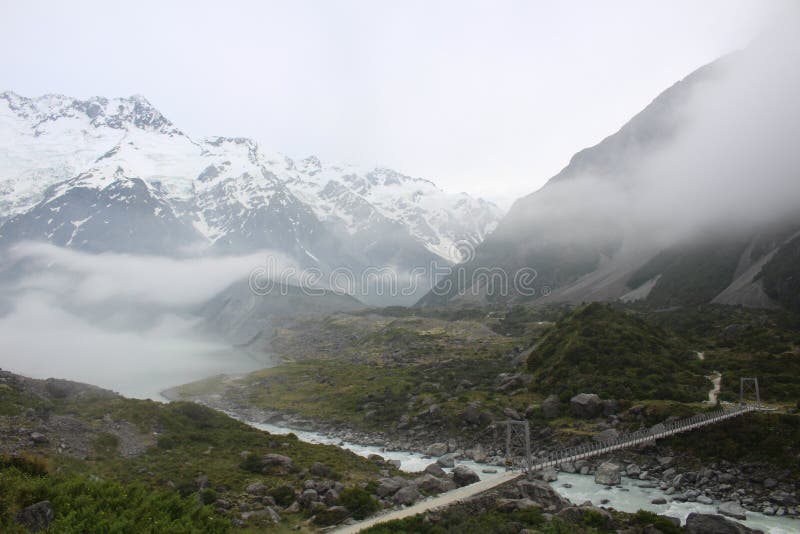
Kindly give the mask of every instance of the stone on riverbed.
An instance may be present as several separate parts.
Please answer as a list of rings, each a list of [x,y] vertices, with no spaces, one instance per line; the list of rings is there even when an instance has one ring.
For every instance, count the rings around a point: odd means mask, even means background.
[[[607,486],[619,485],[621,482],[621,466],[611,462],[605,462],[598,466],[595,475],[595,483]]]
[[[740,504],[736,502],[726,502],[719,505],[717,510],[720,514],[737,519],[742,520],[746,520],[746,510],[740,506]]]

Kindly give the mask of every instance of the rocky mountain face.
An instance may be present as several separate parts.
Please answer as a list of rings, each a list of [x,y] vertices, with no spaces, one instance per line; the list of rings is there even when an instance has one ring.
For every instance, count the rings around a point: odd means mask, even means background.
[[[750,49],[724,58],[697,70],[668,89],[618,131],[594,146],[577,153],[563,170],[539,190],[517,201],[492,235],[478,246],[473,259],[462,265],[464,271],[444,280],[418,303],[423,306],[470,301],[482,303],[520,301],[580,303],[590,301],[646,301],[655,306],[666,307],[708,303],[800,309],[797,301],[798,243],[800,239],[800,197],[796,192],[800,160],[780,131],[794,132],[800,113],[800,102],[788,87],[799,88],[796,64],[765,61],[767,45],[760,43]],[[492,277],[475,275],[492,269],[506,272],[506,294],[492,286]],[[533,280],[521,288],[513,276],[524,269]],[[792,60],[800,58],[800,49],[783,54]],[[771,85],[771,80],[786,79],[785,87]]]
[[[265,152],[252,140],[241,138],[192,139],[141,97],[80,100],[58,95],[28,98],[7,91],[0,96],[0,244],[6,245],[23,240],[38,240],[92,252],[110,251],[174,256],[239,253],[271,248],[292,255],[302,266],[362,268],[373,265],[407,269],[429,261],[452,262],[458,259],[454,245],[461,241],[479,243],[495,226],[501,211],[491,203],[465,195],[446,193],[427,180],[410,177],[388,169],[363,170],[349,165],[328,165],[313,157],[300,161]]]

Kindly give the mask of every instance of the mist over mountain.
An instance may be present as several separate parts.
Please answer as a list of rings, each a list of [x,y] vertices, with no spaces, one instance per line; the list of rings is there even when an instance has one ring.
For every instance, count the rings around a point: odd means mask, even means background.
[[[751,46],[702,67],[663,92],[617,132],[596,145],[577,153],[563,170],[539,190],[516,201],[495,232],[478,247],[474,258],[467,265],[463,284],[453,276],[419,302],[423,305],[470,301],[537,300],[541,302],[579,302],[593,300],[646,300],[661,307],[714,302],[761,307],[796,306],[796,250],[800,233],[800,153],[795,149],[800,127],[800,42],[792,22],[758,38]],[[490,267],[512,273],[522,268],[536,270],[535,292],[520,292],[511,282],[505,296],[487,279],[468,275]]]

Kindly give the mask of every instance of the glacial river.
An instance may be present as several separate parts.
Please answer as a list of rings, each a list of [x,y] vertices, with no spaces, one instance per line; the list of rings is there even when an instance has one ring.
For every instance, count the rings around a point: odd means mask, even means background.
[[[618,510],[632,513],[642,509],[678,518],[683,522],[691,512],[716,513],[716,505],[705,505],[698,503],[682,503],[670,501],[670,497],[658,488],[642,488],[643,481],[623,477],[621,486],[608,488],[594,483],[594,477],[590,475],[559,473],[558,480],[552,483],[553,489],[574,503],[579,504],[589,501],[598,506],[612,507]],[[295,430],[270,424],[248,422],[252,426],[276,434],[294,433],[301,440],[312,443],[336,445],[365,457],[371,454],[378,454],[388,460],[399,460],[402,471],[419,472],[435,460],[417,453],[398,451],[387,451],[375,446],[367,446],[344,442],[339,439],[310,431]],[[747,512],[748,520],[740,522],[751,528],[759,529],[770,534],[789,534],[800,533],[800,521],[785,517],[766,516],[758,513]],[[465,465],[477,473],[483,479],[497,476],[505,469],[465,460],[457,460],[455,465]],[[667,504],[655,505],[650,502],[658,498],[667,499]],[[483,469],[497,469],[497,473],[482,473]]]

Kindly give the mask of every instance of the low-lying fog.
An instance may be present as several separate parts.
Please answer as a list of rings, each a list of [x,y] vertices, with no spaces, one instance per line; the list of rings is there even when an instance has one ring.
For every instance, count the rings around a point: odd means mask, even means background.
[[[199,306],[234,282],[248,276],[249,272],[264,261],[263,255],[182,260],[110,254],[91,255],[47,245],[27,243],[14,247],[0,263],[6,266],[0,291],[0,368],[35,378],[58,377],[95,384],[132,397],[160,399],[159,392],[176,385],[221,373],[232,374],[251,371],[271,365],[269,354],[250,354],[204,334],[200,320],[194,313]]]

